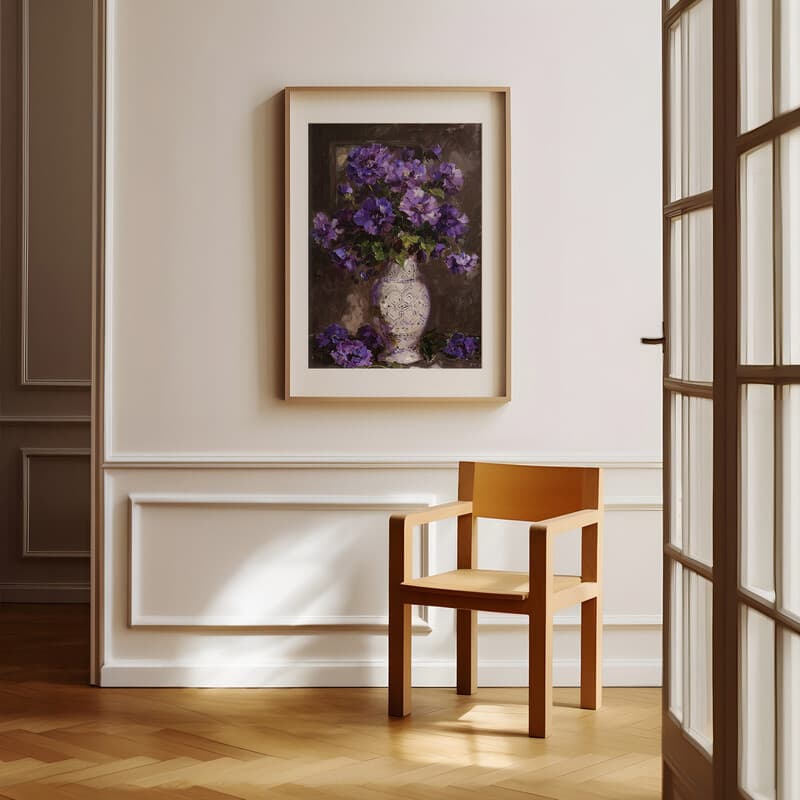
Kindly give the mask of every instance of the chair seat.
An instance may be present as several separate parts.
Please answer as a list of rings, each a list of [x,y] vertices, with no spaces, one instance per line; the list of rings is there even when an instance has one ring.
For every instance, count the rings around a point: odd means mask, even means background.
[[[405,580],[400,586],[442,594],[456,593],[474,596],[491,597],[495,599],[522,600],[527,599],[530,593],[528,573],[474,569],[459,569],[452,571],[424,577]],[[580,576],[564,575],[553,575],[553,588],[554,594],[576,587],[582,582]]]

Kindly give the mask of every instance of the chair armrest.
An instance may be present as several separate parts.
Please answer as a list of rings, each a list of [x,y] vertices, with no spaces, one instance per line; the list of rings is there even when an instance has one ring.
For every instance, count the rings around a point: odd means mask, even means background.
[[[532,523],[530,530],[530,534],[545,534],[549,536],[558,534],[597,523],[601,521],[602,509],[587,509]]]
[[[417,525],[471,514],[473,509],[472,501],[455,501],[404,514],[392,515],[390,519],[390,528],[397,528],[401,522],[404,530],[409,530]]]
[[[418,525],[445,519],[472,514],[473,506],[472,501],[457,501],[426,508],[405,514],[391,515],[389,523],[389,581],[390,589],[398,585],[404,580],[412,576],[412,540],[413,528]]]

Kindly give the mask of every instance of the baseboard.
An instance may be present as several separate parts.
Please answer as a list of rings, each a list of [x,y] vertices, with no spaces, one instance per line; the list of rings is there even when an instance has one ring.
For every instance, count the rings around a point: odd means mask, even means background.
[[[90,597],[90,590],[88,584],[34,583],[0,583],[0,603],[89,603]]]
[[[327,687],[386,687],[387,675],[385,660],[309,660],[257,665],[177,665],[140,661],[104,665],[101,674],[101,687],[215,687],[248,688]],[[661,686],[661,659],[611,659],[603,663],[603,685],[608,686]],[[527,686],[528,676],[527,662],[520,660],[487,660],[479,663],[478,678],[481,686]],[[413,685],[422,687],[455,686],[455,664],[453,660],[417,662],[412,671]],[[556,659],[554,663],[553,680],[555,686],[577,686],[579,682],[579,661],[575,659]]]

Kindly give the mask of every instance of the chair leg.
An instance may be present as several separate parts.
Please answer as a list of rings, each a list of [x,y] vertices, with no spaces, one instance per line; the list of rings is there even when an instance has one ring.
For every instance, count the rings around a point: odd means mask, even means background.
[[[580,707],[586,709],[597,709],[601,707],[602,701],[602,622],[601,615],[602,611],[600,600],[596,597],[585,601],[581,605],[581,674]]]
[[[411,605],[390,601],[389,610],[389,625],[388,638],[389,642],[388,667],[388,712],[390,716],[401,717],[409,715],[411,711]]]
[[[456,615],[457,675],[457,694],[464,695],[471,695],[477,690],[477,612],[468,610],[457,610]]]
[[[543,738],[547,736],[552,712],[552,615],[542,611],[536,611],[529,616],[529,737]]]

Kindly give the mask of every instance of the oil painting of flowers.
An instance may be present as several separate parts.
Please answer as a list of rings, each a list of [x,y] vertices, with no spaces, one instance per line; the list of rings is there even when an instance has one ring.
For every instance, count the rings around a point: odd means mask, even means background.
[[[395,124],[315,123],[308,125],[308,234],[309,238],[308,289],[308,367],[324,369],[472,369],[481,368],[481,232],[482,214],[481,123],[399,123]]]

